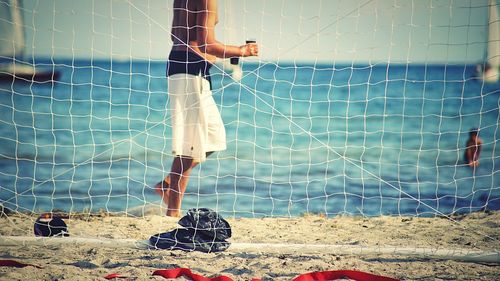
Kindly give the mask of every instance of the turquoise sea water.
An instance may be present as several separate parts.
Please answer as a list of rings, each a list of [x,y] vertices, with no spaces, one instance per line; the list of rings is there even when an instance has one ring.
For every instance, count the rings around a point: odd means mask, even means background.
[[[485,84],[473,78],[475,65],[350,65],[262,63],[244,65],[244,79],[238,84],[216,69],[212,73],[215,98],[226,126],[228,149],[212,156],[194,171],[182,207],[209,207],[229,216],[293,216],[308,212],[334,214],[344,213],[374,216],[385,214],[425,215],[461,213],[484,209],[500,209],[499,106],[500,84]],[[170,124],[164,62],[55,61],[55,62],[62,75],[58,83],[34,84],[20,82],[0,84],[0,204],[19,211],[100,211],[120,212],[148,204],[161,204],[151,187],[170,170]],[[477,126],[484,143],[478,168],[474,170],[463,164],[463,153],[469,130]]]

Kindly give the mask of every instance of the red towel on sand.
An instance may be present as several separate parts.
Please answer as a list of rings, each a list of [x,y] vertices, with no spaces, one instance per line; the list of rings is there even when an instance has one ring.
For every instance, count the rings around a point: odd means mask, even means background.
[[[337,270],[335,271],[329,271],[305,273],[293,279],[292,281],[323,281],[334,280],[344,278],[348,278],[359,281],[398,281],[397,279],[353,270]],[[205,277],[192,273],[190,269],[186,268],[177,268],[175,269],[169,269],[157,270],[152,274],[161,276],[165,278],[177,278],[182,276],[187,277],[195,281],[234,281],[230,278],[225,276],[220,276],[212,278]],[[260,279],[254,279],[251,281],[260,281]]]
[[[334,271],[329,271],[305,273],[293,279],[292,281],[326,281],[344,278],[348,278],[359,281],[398,281],[397,279],[353,270],[338,270]],[[226,276],[220,276],[212,278],[205,277],[194,273],[189,268],[177,268],[173,269],[163,269],[154,271],[153,275],[161,276],[168,279],[182,277],[182,276],[187,277],[194,281],[233,281],[232,279]],[[42,268],[38,266],[19,262],[12,260],[0,260],[0,266],[5,266],[21,268],[21,267],[32,266],[38,268]],[[115,273],[104,276],[105,279],[126,278],[125,276]],[[251,281],[260,281],[260,279],[255,278]]]
[[[389,277],[381,276],[363,272],[351,270],[337,270],[335,271],[314,272],[303,274],[293,279],[292,281],[324,281],[340,279],[344,278],[348,278],[359,281],[399,281]]]
[[[176,268],[174,269],[169,269],[157,270],[153,272],[153,275],[157,275],[161,276],[165,278],[174,278],[183,277],[181,276],[187,277],[193,280],[194,281],[234,281],[230,278],[225,276],[222,276],[211,278],[206,277],[192,273],[190,269],[186,268]]]

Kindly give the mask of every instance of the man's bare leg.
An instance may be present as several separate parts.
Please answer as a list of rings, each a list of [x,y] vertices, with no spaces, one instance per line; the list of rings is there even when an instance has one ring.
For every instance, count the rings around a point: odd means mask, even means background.
[[[181,202],[189,181],[189,176],[193,168],[200,164],[187,157],[176,156],[172,164],[172,169],[170,174],[166,176],[164,180],[160,182],[155,185],[155,190],[162,198],[162,200],[168,208],[167,215],[169,215],[169,209],[174,209],[169,206],[177,206],[177,203],[174,203],[174,205],[170,205],[170,194],[171,188],[170,189],[172,174],[173,172],[176,179],[177,185],[177,192],[174,192],[176,197],[175,202],[179,201],[177,209],[177,213],[181,212],[180,211]],[[187,171],[181,171],[190,163],[183,163],[182,158],[187,162],[191,161],[190,168],[184,169]],[[210,156],[214,152],[207,152],[206,157]],[[175,215],[179,217],[179,214]]]
[[[168,206],[169,202],[170,182],[171,182],[170,178],[170,174],[168,174],[164,179],[163,181],[157,183],[154,187],[155,190],[162,198],[163,203]],[[187,186],[189,179],[188,177],[183,177],[181,180],[181,185],[183,185]],[[191,170],[200,162],[193,162],[191,165]],[[185,191],[185,186],[184,189]]]
[[[182,199],[186,189],[189,180],[189,176],[191,172],[193,167],[197,166],[197,162],[194,162],[192,158],[186,157],[178,156],[174,158],[170,175],[170,186],[168,194],[168,203],[167,216],[180,217],[180,210]]]
[[[154,186],[155,192],[159,194],[162,198],[162,200],[167,206],[168,204],[168,197],[170,182],[170,177],[168,174],[163,180],[159,182]]]

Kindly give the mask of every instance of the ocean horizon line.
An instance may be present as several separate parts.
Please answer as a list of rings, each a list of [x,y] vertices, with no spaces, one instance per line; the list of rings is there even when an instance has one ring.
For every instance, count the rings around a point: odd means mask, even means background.
[[[444,61],[440,62],[436,61],[429,62],[421,61],[393,61],[377,60],[367,61],[361,60],[357,61],[335,60],[311,60],[301,59],[297,60],[279,59],[273,61],[267,60],[262,60],[251,59],[242,61],[244,65],[259,65],[269,63],[279,65],[295,65],[300,66],[305,65],[309,66],[313,65],[320,66],[330,65],[353,66],[377,66],[381,65],[385,66],[389,65],[396,66],[413,66],[417,67],[434,66],[475,66],[483,62],[478,61],[474,62],[470,61]],[[164,59],[160,58],[153,58],[149,59],[143,58],[130,58],[126,59],[113,57],[99,57],[95,58],[89,57],[61,57],[39,56],[29,56],[31,57],[19,58],[9,58],[7,59],[0,57],[0,63],[7,63],[11,62],[31,64],[51,64],[55,65],[62,64],[67,64],[67,62],[74,62],[78,63],[90,61],[101,63],[111,62],[116,63],[139,63],[162,64],[166,63],[168,60],[167,55]],[[219,59],[216,63],[217,64],[227,59]]]

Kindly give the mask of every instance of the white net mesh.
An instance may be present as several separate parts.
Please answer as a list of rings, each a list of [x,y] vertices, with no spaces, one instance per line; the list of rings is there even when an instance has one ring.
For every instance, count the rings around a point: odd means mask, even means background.
[[[488,8],[498,8],[494,1],[298,1],[220,1],[217,34],[221,41],[237,45],[249,37],[256,38],[262,51],[259,59],[241,59],[242,79],[235,82],[227,72],[227,65],[219,64],[212,68],[213,93],[226,127],[228,149],[213,155],[193,172],[181,208],[208,207],[228,216],[296,216],[304,213],[382,215],[444,215],[499,208],[498,105],[499,84],[477,79],[476,63],[491,62],[495,54],[487,53],[492,21]],[[100,212],[139,214],[148,208],[163,205],[152,187],[170,171],[171,124],[165,75],[165,61],[170,48],[171,3],[161,1],[25,1],[20,5],[13,1],[1,0],[3,30],[13,30],[2,41],[2,62],[0,141],[0,204],[11,210],[37,213],[59,210],[70,213]],[[478,166],[472,169],[464,161],[465,147],[471,128],[478,128],[483,142]],[[31,77],[12,80],[7,63],[12,63],[19,73],[22,65],[34,66],[36,71],[49,71],[43,80],[33,82]],[[24,42],[18,43],[15,30],[22,30]],[[20,6],[21,21],[11,11]]]

